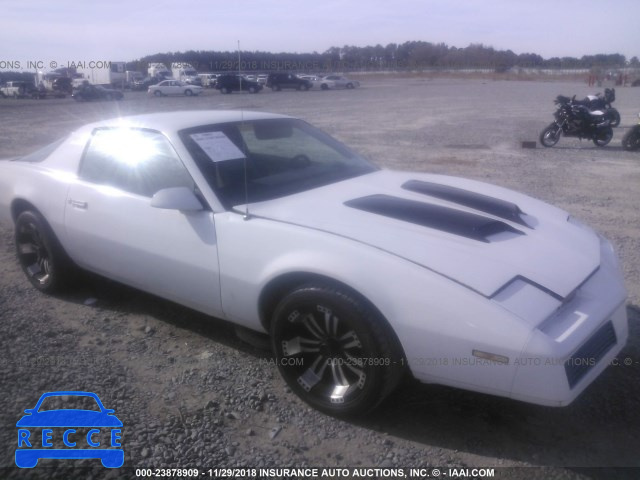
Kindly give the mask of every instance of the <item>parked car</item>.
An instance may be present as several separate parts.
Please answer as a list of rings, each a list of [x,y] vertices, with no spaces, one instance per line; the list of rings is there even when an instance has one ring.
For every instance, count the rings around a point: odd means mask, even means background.
[[[268,74],[258,74],[257,77],[256,81],[261,85],[263,86],[266,85]]]
[[[234,91],[247,91],[250,93],[258,93],[263,87],[255,81],[248,80],[240,75],[234,74],[225,74],[218,77],[215,88],[217,88],[221,93],[226,94],[231,93]]]
[[[12,98],[16,99],[21,98],[26,98],[32,96],[32,95],[36,89],[33,85],[23,81],[10,81],[5,84],[0,86],[0,97],[5,98]]]
[[[203,88],[197,85],[188,84],[175,80],[165,80],[155,85],[148,86],[148,94],[158,96],[180,95],[189,96],[198,95],[202,92]]]
[[[132,81],[131,85],[131,89],[135,91],[147,91],[151,85],[156,85],[160,81],[156,78],[148,76],[142,79],[136,79]]]
[[[219,74],[213,73],[201,73],[197,75],[200,77],[201,81],[203,87],[208,88],[215,88],[215,87]]]
[[[312,86],[311,81],[298,77],[297,75],[290,73],[279,72],[269,74],[266,81],[266,86],[275,91],[279,91],[285,88],[300,90],[309,90]]]
[[[72,98],[77,101],[94,101],[105,100],[109,101],[114,100],[121,100],[125,97],[122,92],[118,90],[105,88],[105,87],[86,83],[75,89],[72,94]]]
[[[304,76],[300,76],[300,78],[303,78],[311,82],[313,88],[318,88],[324,90],[335,88],[335,82],[331,81],[332,80],[327,80],[320,76],[312,75],[306,75]]]
[[[371,410],[398,385],[407,370],[421,382],[443,384],[549,406],[568,405],[609,366],[628,340],[624,277],[611,243],[563,210],[514,191],[472,180],[432,174],[380,170],[327,134],[298,119],[282,115],[244,111],[188,111],[122,117],[86,125],[62,141],[27,156],[0,163],[0,222],[14,223],[17,258],[29,282],[41,292],[53,292],[69,286],[80,267],[269,336],[276,364],[291,390],[315,408],[338,415],[361,414]]]
[[[322,87],[320,87],[324,89],[333,88],[342,88],[351,89],[361,86],[359,81],[349,79],[343,76],[335,75],[329,75],[324,77],[323,78]]]

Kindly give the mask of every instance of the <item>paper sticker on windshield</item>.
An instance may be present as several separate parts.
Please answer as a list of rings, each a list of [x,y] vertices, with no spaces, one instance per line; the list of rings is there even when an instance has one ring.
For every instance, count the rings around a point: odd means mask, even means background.
[[[199,133],[190,135],[192,139],[196,142],[213,162],[217,162],[234,159],[241,159],[246,157],[241,150],[222,132],[215,131],[217,132],[211,132]]]

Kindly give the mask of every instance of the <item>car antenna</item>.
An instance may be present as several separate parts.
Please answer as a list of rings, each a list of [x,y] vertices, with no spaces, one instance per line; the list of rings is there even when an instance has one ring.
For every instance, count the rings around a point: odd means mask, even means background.
[[[244,150],[243,168],[244,174],[245,205],[245,212],[243,218],[245,221],[250,219],[249,206],[248,181],[248,152],[246,147],[246,143],[242,140],[242,146]],[[238,47],[237,46],[238,54],[238,71],[239,85],[240,89],[239,93],[242,94],[242,85],[241,64],[240,41],[237,41]],[[240,114],[241,112],[241,126],[245,125],[244,124],[244,109],[241,103]]]

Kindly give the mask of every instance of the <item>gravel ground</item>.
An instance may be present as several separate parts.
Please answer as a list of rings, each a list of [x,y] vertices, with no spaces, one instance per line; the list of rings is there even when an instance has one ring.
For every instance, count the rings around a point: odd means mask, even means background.
[[[15,468],[16,420],[47,390],[85,390],[98,393],[107,408],[114,408],[122,423],[126,467],[188,467],[202,469],[220,467],[538,467],[498,471],[495,478],[615,478],[598,467],[637,467],[615,471],[616,478],[637,478],[640,466],[640,277],[640,153],[622,151],[620,140],[640,109],[640,89],[618,88],[616,104],[623,118],[610,146],[600,149],[589,142],[562,138],[556,148],[521,149],[521,141],[533,140],[552,119],[556,94],[586,95],[595,91],[577,83],[371,78],[356,90],[219,95],[211,90],[196,98],[149,98],[143,93],[127,93],[119,103],[76,103],[71,100],[0,100],[0,158],[23,154],[56,139],[83,123],[123,114],[191,109],[245,108],[297,115],[328,131],[384,167],[464,176],[513,188],[567,209],[608,236],[619,250],[629,293],[630,342],[619,358],[631,358],[631,366],[612,366],[568,408],[554,409],[437,386],[423,386],[408,381],[370,417],[347,422],[315,412],[296,398],[281,379],[269,353],[238,340],[230,324],[87,274],[75,292],[57,297],[41,295],[28,285],[15,260],[11,225],[0,225],[0,316],[3,328],[0,349],[0,478],[135,478],[134,470],[104,470],[94,461],[43,460],[31,471]]]

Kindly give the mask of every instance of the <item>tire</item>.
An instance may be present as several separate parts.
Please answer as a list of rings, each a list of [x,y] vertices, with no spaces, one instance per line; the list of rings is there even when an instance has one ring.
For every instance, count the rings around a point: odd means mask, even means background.
[[[160,90],[156,90],[155,92],[154,90],[154,94],[157,98],[158,97],[162,96],[162,92]]]
[[[637,125],[625,133],[622,140],[622,145],[623,149],[628,151],[632,151],[640,149],[640,125]]]
[[[184,91],[184,95],[187,96],[192,96],[193,94],[192,90],[188,89]]]
[[[24,211],[16,218],[15,233],[15,241],[17,257],[23,271],[33,286],[40,291],[46,293],[53,293],[61,291],[69,285],[71,276],[73,272],[73,264],[64,251],[44,218],[38,213],[34,211]]]
[[[615,128],[616,127],[620,125],[621,119],[619,112],[614,108],[608,109],[604,116],[609,120],[610,124],[610,126]]]
[[[272,347],[280,373],[292,390],[303,400],[318,410],[337,416],[363,415],[371,411],[395,388],[402,378],[405,364],[399,343],[389,325],[362,300],[345,289],[337,288],[324,284],[309,284],[297,288],[284,297],[277,306],[272,319],[271,330]]]
[[[281,89],[280,85],[275,85],[274,87],[273,85],[273,90],[278,92],[282,90]]]
[[[112,95],[111,94],[107,94],[105,98],[108,101],[112,101],[113,99]]]
[[[610,125],[608,127],[600,129],[597,131],[593,139],[594,144],[599,147],[603,147],[607,145],[611,140],[613,136],[613,130]]]
[[[328,90],[329,88],[327,84],[321,84],[321,90]]]
[[[257,91],[256,87],[251,86],[250,88],[249,86],[248,92],[254,94],[252,93],[257,93]]]
[[[562,130],[556,123],[552,123],[542,131],[540,135],[539,140],[542,145],[546,147],[553,147],[559,140],[561,136]]]
[[[352,83],[348,83],[346,86],[347,89],[353,89],[354,87]]]

